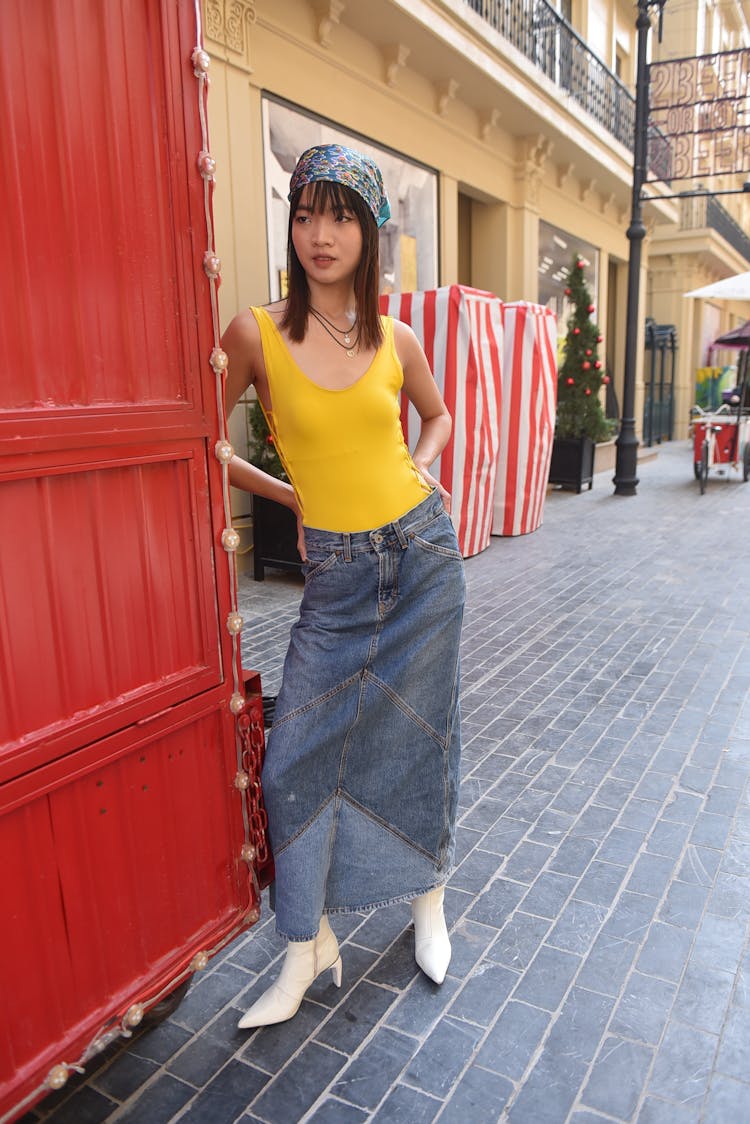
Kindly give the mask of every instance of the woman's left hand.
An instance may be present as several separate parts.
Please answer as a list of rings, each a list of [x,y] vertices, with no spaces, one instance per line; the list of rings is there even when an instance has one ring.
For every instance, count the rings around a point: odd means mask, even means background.
[[[427,484],[431,487],[436,489],[441,497],[445,510],[449,515],[451,511],[451,504],[452,500],[451,495],[436,478],[431,475],[424,467],[417,466],[418,471]]]
[[[302,514],[296,501],[292,509],[295,512],[297,524],[297,548],[302,562],[306,564],[307,560],[303,519]]]

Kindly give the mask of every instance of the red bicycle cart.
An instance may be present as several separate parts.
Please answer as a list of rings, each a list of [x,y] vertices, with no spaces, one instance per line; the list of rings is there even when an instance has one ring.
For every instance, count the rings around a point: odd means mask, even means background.
[[[722,476],[730,467],[735,470],[741,469],[744,483],[750,478],[750,386],[748,382],[748,357],[750,353],[747,349],[741,352],[738,361],[738,384],[728,396],[728,400],[715,411],[705,412],[697,405],[692,408],[692,429],[694,474],[699,483],[701,495],[705,492],[709,471],[716,468]]]

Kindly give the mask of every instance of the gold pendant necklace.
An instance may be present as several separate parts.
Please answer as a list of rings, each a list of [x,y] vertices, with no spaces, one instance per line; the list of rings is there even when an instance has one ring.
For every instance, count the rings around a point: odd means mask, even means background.
[[[325,323],[332,330],[343,337],[343,343],[347,346],[351,346],[351,334],[357,326],[357,321],[356,316],[350,328],[344,329],[340,329],[328,318],[321,312],[310,305],[310,312],[311,310],[321,324]]]
[[[320,313],[310,305],[309,310],[324,330],[336,344],[344,349],[347,357],[353,359],[358,355],[359,333],[353,343],[350,334],[353,330],[354,325],[351,329],[345,331],[337,328]],[[334,331],[340,333],[343,337],[343,342],[334,335]],[[329,326],[335,330],[330,330]]]

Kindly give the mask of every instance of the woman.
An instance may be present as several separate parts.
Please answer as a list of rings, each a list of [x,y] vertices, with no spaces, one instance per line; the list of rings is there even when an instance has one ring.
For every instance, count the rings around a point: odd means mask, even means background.
[[[458,650],[464,595],[463,563],[448,513],[450,497],[428,470],[449,439],[451,422],[420,345],[409,326],[378,315],[378,228],[390,214],[380,172],[370,158],[340,145],[320,145],[303,153],[290,180],[289,293],[287,300],[238,314],[221,342],[228,355],[227,409],[253,384],[291,483],[280,482],[235,457],[230,470],[233,485],[284,503],[296,512],[306,582],[298,620],[293,627],[262,776],[276,876],[272,897],[278,932],[289,939],[280,977],[239,1022],[244,1029],[292,1018],[312,980],[329,967],[340,984],[341,958],[327,913],[366,910],[397,901],[412,900],[417,964],[438,984],[445,978],[451,951],[443,913],[443,888],[452,864],[459,767]],[[401,431],[398,393],[402,387],[422,418],[419,440],[411,457]]]

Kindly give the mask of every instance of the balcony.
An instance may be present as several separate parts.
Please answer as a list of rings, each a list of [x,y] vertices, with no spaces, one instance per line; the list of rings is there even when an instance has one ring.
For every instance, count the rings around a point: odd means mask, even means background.
[[[737,252],[750,263],[750,237],[722,205],[718,200],[705,193],[697,192],[684,192],[680,202],[680,230],[710,229],[719,235]]]
[[[726,240],[730,246],[743,256],[750,263],[750,237],[721,204],[717,199],[709,197],[706,200],[706,225],[714,230]]]
[[[559,87],[567,92],[594,121],[632,152],[635,115],[635,100],[626,87],[585,44],[562,16],[545,0],[464,0],[470,7]]]

